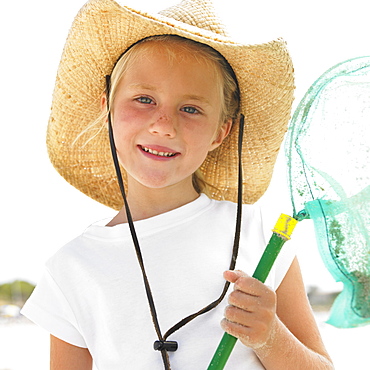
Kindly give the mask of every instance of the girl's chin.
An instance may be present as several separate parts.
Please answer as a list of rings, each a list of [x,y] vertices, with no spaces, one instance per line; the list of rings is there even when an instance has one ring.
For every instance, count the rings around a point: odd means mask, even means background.
[[[178,192],[185,192],[194,191],[192,183],[192,177],[179,181],[175,181],[171,180],[166,177],[156,176],[151,176],[149,175],[144,178],[136,179],[131,179],[134,181],[129,181],[129,187],[133,187],[137,186],[150,191],[172,191],[176,190]]]

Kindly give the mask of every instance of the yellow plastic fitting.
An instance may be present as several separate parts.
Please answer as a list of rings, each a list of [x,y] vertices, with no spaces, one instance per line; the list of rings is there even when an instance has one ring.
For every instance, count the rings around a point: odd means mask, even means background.
[[[286,240],[290,240],[292,234],[296,225],[297,225],[298,221],[292,217],[285,214],[281,214],[278,220],[275,225],[274,229],[272,231],[277,234],[286,239]]]

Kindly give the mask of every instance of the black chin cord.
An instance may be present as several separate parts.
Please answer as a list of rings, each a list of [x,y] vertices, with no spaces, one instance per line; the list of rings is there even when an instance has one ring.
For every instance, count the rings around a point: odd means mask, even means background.
[[[231,261],[230,263],[229,270],[234,270],[238,254],[241,228],[242,210],[242,206],[243,184],[242,161],[241,162],[242,154],[242,148],[244,128],[244,115],[241,114],[239,124],[238,149],[238,185],[237,206],[236,225],[233,248]],[[164,336],[165,339],[183,326],[191,321],[198,316],[210,311],[218,305],[224,298],[230,285],[230,282],[226,281],[223,290],[219,298],[194,314],[190,315],[182,320],[167,331]]]
[[[127,219],[137,257],[142,273],[143,280],[153,322],[158,339],[154,343],[153,348],[161,352],[163,362],[165,370],[171,370],[168,352],[176,351],[178,347],[177,341],[167,341],[168,337],[195,318],[200,315],[210,311],[218,305],[224,298],[231,283],[226,282],[219,298],[194,314],[190,315],[182,320],[171,328],[162,336],[154,301],[149,282],[146,272],[142,255],[129,206],[127,201],[120,167],[117,154],[113,133],[109,103],[110,81],[110,76],[106,76],[106,99],[107,103],[109,136],[111,151],[115,168],[120,189],[124,203]],[[242,205],[242,189],[243,185],[241,155],[242,157],[242,146],[244,126],[244,116],[241,114],[239,128],[238,151],[238,198],[237,209],[236,226],[232,256],[229,269],[234,270],[238,253],[241,227]]]

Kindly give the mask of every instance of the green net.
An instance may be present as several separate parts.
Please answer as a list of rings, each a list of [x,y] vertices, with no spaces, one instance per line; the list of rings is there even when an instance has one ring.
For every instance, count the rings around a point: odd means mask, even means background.
[[[309,217],[313,220],[320,253],[327,268],[337,281],[343,282],[343,290],[334,303],[328,322],[336,327],[347,328],[370,324],[370,57],[361,57],[344,62],[330,69],[312,85],[296,109],[291,122],[286,141],[286,155],[288,163],[288,177],[294,218],[299,221]],[[273,234],[253,276],[262,281],[267,276],[284,241]],[[207,370],[223,370],[237,340],[237,339],[225,332]],[[288,231],[288,222],[281,230]]]
[[[370,324],[370,57],[361,57],[338,64],[321,76],[310,88],[295,111],[287,137],[286,148],[286,155],[288,162],[288,178],[294,216],[299,218],[302,210],[313,220],[320,254],[327,268],[336,280],[343,282],[343,290],[334,303],[328,322],[337,327],[354,327]]]

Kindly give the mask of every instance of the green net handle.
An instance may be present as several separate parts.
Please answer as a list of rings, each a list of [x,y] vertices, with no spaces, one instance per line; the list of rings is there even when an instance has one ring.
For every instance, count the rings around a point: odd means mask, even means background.
[[[273,230],[273,233],[257,266],[253,275],[253,277],[264,283],[275,261],[285,242],[290,239],[290,237],[298,221],[291,217],[284,214],[281,214]],[[222,370],[226,364],[231,353],[238,339],[225,332],[207,369],[208,370]]]

